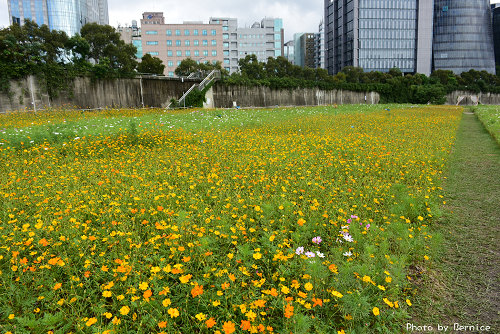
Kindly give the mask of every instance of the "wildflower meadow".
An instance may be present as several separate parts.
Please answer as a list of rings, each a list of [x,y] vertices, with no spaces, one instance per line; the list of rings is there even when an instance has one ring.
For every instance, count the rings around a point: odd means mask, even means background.
[[[443,200],[441,183],[463,110],[452,106],[387,106],[375,105],[241,110],[109,110],[87,113],[71,110],[0,115],[0,331],[16,333],[352,333],[400,332],[415,297],[412,268],[432,258],[430,248],[434,239],[428,228],[439,215]]]

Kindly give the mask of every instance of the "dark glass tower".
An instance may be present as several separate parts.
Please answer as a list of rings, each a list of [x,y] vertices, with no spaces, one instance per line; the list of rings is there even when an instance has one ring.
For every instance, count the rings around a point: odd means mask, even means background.
[[[489,0],[435,0],[434,11],[433,67],[436,70],[450,70],[457,74],[473,69],[480,71],[484,70],[490,73],[495,73],[495,69],[492,26],[491,25],[491,12]]]
[[[337,73],[347,66],[361,67],[366,71],[376,71],[387,72],[392,68],[399,68],[402,72],[431,74],[432,23],[432,0],[404,0],[399,1],[389,0],[325,0],[325,57],[327,68],[330,74]]]
[[[492,15],[493,33],[494,47],[495,59],[495,63],[497,66],[500,65],[500,7],[497,3],[494,8],[492,4]]]
[[[44,24],[48,26],[51,30],[57,30],[64,31],[71,36],[80,32],[81,27],[87,23],[92,22],[96,22],[99,24],[109,24],[107,0],[8,0],[8,4],[10,23],[24,24],[24,20],[29,19],[36,22],[40,26]]]

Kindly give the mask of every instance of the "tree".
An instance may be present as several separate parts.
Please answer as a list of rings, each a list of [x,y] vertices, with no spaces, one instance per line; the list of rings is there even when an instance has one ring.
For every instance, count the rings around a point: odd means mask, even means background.
[[[180,77],[185,76],[189,76],[190,74],[195,72],[199,70],[199,64],[194,60],[190,58],[187,58],[182,60],[175,70],[175,74]]]
[[[240,68],[240,72],[244,75],[248,77],[249,79],[253,79],[257,80],[266,78],[263,64],[258,61],[256,55],[252,54],[253,55],[248,55],[244,58],[239,60],[238,63]]]
[[[131,44],[127,44],[120,39],[120,34],[112,27],[108,25],[100,25],[96,23],[87,23],[82,28],[80,32],[82,37],[89,43],[89,51],[87,57],[92,60],[95,64],[99,64],[102,60],[106,58],[106,65],[113,69],[120,76],[126,76],[131,75],[137,66],[137,62],[135,59],[136,47]]]
[[[164,72],[165,66],[162,61],[162,60],[156,57],[153,57],[149,54],[145,54],[142,58],[137,68],[138,72],[143,73],[162,75]]]

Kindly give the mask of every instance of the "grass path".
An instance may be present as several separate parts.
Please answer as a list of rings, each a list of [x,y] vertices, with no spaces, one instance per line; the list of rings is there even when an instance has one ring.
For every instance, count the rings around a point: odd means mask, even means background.
[[[445,183],[446,199],[445,215],[436,229],[442,237],[439,254],[435,256],[436,264],[426,275],[427,277],[421,288],[426,289],[424,300],[415,310],[418,315],[412,321],[419,325],[432,325],[435,331],[438,324],[449,326],[448,332],[481,333],[477,330],[461,331],[452,331],[453,324],[458,323],[462,325],[491,325],[490,334],[500,332],[500,215],[500,148],[478,120],[474,114],[465,113],[457,134],[456,145],[451,157],[448,178]]]

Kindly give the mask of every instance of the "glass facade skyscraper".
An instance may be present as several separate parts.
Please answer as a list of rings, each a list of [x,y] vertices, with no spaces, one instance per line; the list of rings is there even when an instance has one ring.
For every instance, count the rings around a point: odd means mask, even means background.
[[[434,69],[450,70],[457,74],[473,69],[479,71],[484,70],[490,73],[495,73],[494,53],[491,20],[491,10],[489,0],[435,0],[434,15],[434,30],[433,53]]]
[[[386,0],[325,0],[325,26],[326,62],[328,71],[332,74],[337,73],[347,66],[361,67],[366,71],[376,71],[387,72],[392,68],[397,67],[403,72],[418,72],[430,74],[431,64],[430,54],[432,43],[432,20],[422,14],[425,9],[432,12],[432,0],[406,0],[402,1]],[[419,55],[424,58],[420,61],[416,61]],[[424,56],[424,49],[429,56]]]
[[[25,19],[29,19],[36,22],[39,26],[45,24],[52,30],[57,30],[64,31],[70,36],[80,32],[81,27],[87,23],[94,22],[101,24],[109,24],[107,0],[8,0],[9,16],[11,24],[17,23],[22,25]]]

